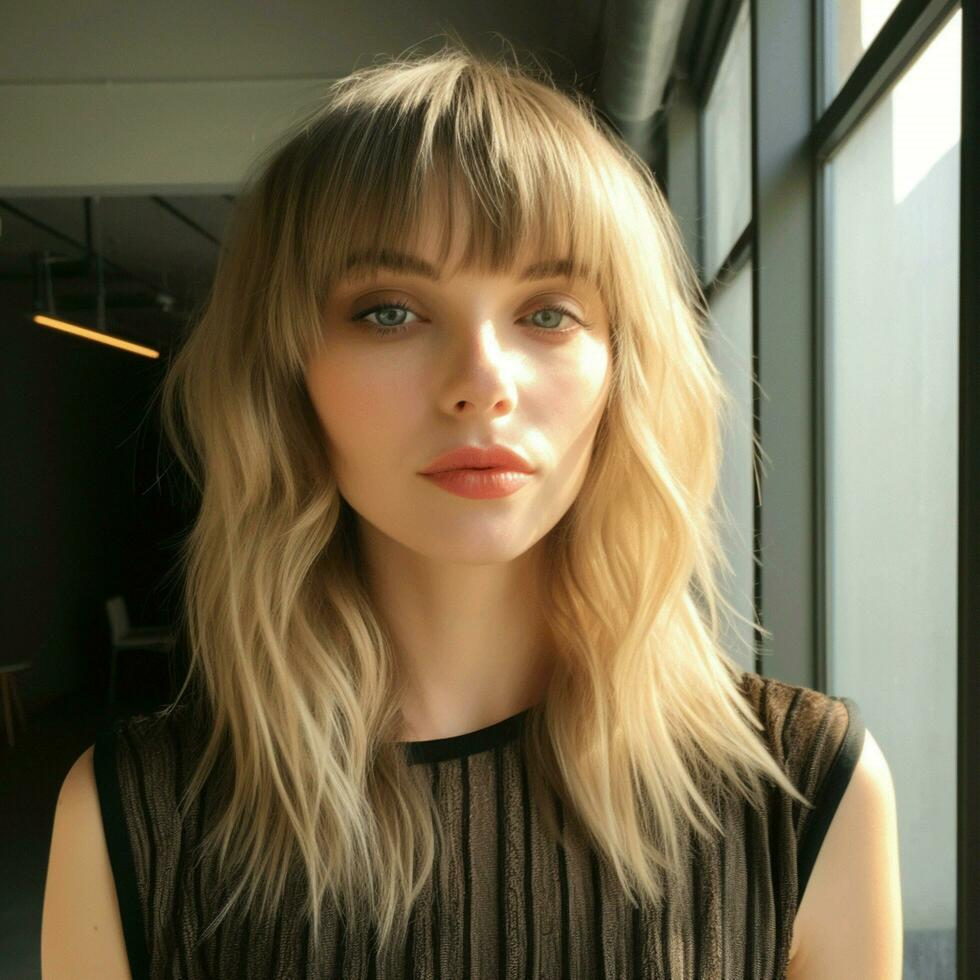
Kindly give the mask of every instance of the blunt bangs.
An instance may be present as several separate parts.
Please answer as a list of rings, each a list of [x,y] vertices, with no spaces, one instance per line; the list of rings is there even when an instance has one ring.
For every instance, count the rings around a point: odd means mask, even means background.
[[[491,98],[505,100],[497,89],[478,99],[472,86],[463,85],[461,75],[457,92],[448,100],[430,99],[413,106],[385,104],[333,111],[304,132],[297,178],[309,197],[296,217],[295,242],[306,253],[302,262],[289,264],[290,270],[303,270],[317,310],[322,310],[332,287],[355,268],[372,274],[401,255],[418,256],[422,225],[436,221],[441,248],[435,263],[442,279],[466,272],[494,275],[519,274],[518,263],[562,261],[571,277],[585,280],[598,291],[609,312],[615,311],[615,290],[599,270],[616,266],[612,258],[623,246],[608,183],[597,178],[601,146],[584,146],[579,136],[556,119],[546,120],[538,107],[509,92],[514,103],[494,105]],[[460,258],[452,269],[445,265],[465,227]],[[307,353],[320,331],[318,322],[302,346]]]

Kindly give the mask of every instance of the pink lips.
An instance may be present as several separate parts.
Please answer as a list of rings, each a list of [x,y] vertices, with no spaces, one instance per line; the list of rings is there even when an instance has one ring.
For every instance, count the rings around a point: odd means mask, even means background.
[[[514,493],[532,479],[531,474],[501,467],[483,469],[456,469],[422,475],[446,490],[460,496],[475,499],[486,499],[507,496]]]
[[[425,476],[453,470],[500,469],[526,474],[534,472],[534,468],[520,453],[502,445],[479,446],[475,445],[463,445],[439,456],[420,472]]]

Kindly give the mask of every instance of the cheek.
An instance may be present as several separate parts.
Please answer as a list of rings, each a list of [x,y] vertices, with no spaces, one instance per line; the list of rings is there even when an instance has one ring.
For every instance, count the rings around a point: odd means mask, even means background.
[[[593,401],[599,404],[604,405],[611,382],[611,354],[607,346],[602,346],[589,353],[583,363],[584,384],[589,388],[593,395]]]
[[[564,404],[555,408],[561,420],[562,431],[554,436],[563,444],[563,460],[557,469],[562,479],[569,481],[569,493],[576,496],[584,481],[594,449],[594,441],[606,408],[611,382],[611,361],[607,350],[599,349],[591,351],[580,360],[575,377],[566,381]]]
[[[577,358],[558,369],[542,373],[540,377],[547,381],[548,401],[555,416],[562,418],[569,428],[577,432],[596,426],[600,420],[608,395],[611,365],[609,350],[600,344],[595,344],[582,348]]]
[[[417,390],[405,377],[378,371],[366,372],[336,358],[313,365],[307,372],[306,381],[311,400],[331,449],[350,459],[367,457],[387,443],[400,443],[399,428],[412,413],[409,401]]]

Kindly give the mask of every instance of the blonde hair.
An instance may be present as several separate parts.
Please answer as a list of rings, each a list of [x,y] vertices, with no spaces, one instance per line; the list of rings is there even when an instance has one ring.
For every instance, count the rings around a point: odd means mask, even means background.
[[[561,839],[544,786],[560,795],[631,898],[659,903],[684,862],[689,828],[704,836],[722,830],[715,809],[724,791],[763,808],[769,780],[809,808],[757,734],[763,729],[737,687],[743,671],[719,645],[719,602],[734,613],[715,581],[728,564],[719,543],[720,426],[731,399],[705,349],[706,304],[669,207],[646,165],[575,91],[561,92],[542,69],[475,54],[456,39],[435,54],[396,57],[336,80],[296,126],[256,162],[237,201],[209,296],[161,383],[164,431],[201,496],[199,512],[183,544],[181,622],[191,650],[190,670],[170,712],[189,688],[209,723],[207,740],[179,806],[188,806],[213,771],[227,777],[228,795],[199,846],[236,886],[205,934],[246,899],[252,914],[273,914],[292,870],[302,873],[315,949],[325,896],[348,916],[372,919],[379,944],[403,941],[412,905],[432,872],[435,838],[443,833],[429,785],[399,745],[399,666],[362,574],[352,513],[328,467],[323,435],[304,384],[304,368],[319,346],[326,295],[354,252],[408,245],[429,200],[453,187],[471,218],[464,265],[507,271],[528,242],[544,256],[566,255],[597,284],[609,315],[612,379],[588,474],[576,501],[548,535],[545,618],[561,653],[543,701],[529,710],[524,730],[528,769],[548,834]]]

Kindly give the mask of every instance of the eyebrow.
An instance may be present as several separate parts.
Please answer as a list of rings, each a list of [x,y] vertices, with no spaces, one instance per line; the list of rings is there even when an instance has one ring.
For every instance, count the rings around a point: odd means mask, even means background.
[[[344,267],[347,275],[366,267],[410,274],[440,282],[441,272],[428,262],[416,256],[395,250],[385,249],[380,251],[363,251],[351,253]],[[562,276],[566,278],[589,278],[587,270],[577,268],[571,259],[548,259],[532,263],[523,270],[520,277],[523,282]]]

